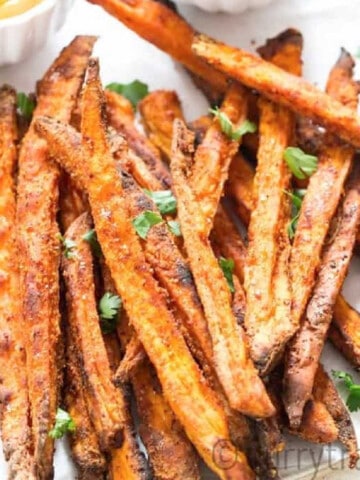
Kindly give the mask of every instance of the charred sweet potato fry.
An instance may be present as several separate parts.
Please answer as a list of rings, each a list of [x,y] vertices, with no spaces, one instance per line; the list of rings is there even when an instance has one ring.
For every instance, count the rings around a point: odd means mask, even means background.
[[[355,368],[360,368],[360,314],[348,304],[344,298],[340,295],[339,295],[334,306],[333,319],[329,332],[329,338],[336,347]]]
[[[0,289],[0,394],[1,401],[0,408],[0,416],[1,432],[4,454],[9,466],[9,478],[26,479],[35,479],[34,462],[31,452],[31,434],[29,426],[30,407],[29,403],[25,356],[24,351],[26,339],[20,319],[20,311],[21,295],[19,291],[19,274],[15,234],[16,203],[14,175],[17,163],[17,149],[16,144],[18,135],[16,121],[16,92],[9,87],[3,85],[0,89],[0,239],[0,270],[1,274]]]
[[[201,58],[216,69],[249,87],[257,90],[271,100],[280,104],[301,115],[312,119],[332,132],[355,146],[360,147],[360,120],[352,108],[338,100],[323,92],[305,80],[288,73],[277,66],[263,60],[255,55],[234,47],[221,43],[203,35],[197,35],[194,40],[193,51]]]
[[[64,121],[69,121],[83,79],[88,59],[95,41],[95,37],[77,37],[58,57],[38,85],[38,101],[33,117],[33,121],[22,142],[19,159],[18,201],[17,206],[17,225],[22,299],[21,312],[21,322],[25,327],[27,333],[26,348],[29,394],[31,406],[32,428],[34,443],[34,452],[39,478],[46,478],[52,474],[53,441],[47,434],[54,424],[60,383],[58,356],[60,336],[59,321],[59,297],[58,284],[59,252],[58,229],[56,221],[56,215],[58,204],[58,189],[59,171],[57,165],[48,158],[46,142],[38,137],[34,129],[34,118],[44,114],[51,115]]]
[[[177,13],[174,4],[167,0],[163,1],[151,0],[134,0],[130,2],[126,0],[87,0],[91,3],[99,5],[140,36],[171,56],[182,64],[195,75],[203,79],[210,84],[214,92],[224,93],[227,89],[227,80],[224,75],[209,67],[196,57],[191,48],[195,32],[191,26]]]
[[[78,351],[73,339],[71,329],[67,325],[66,338],[66,366],[64,392],[63,397],[65,406],[76,426],[75,430],[69,437],[72,457],[78,469],[79,478],[83,480],[100,478],[105,472],[107,467],[105,458],[101,451],[97,436],[91,421],[88,411],[81,374]]]
[[[294,133],[294,116],[290,111],[261,98],[259,104],[260,115],[259,126],[260,140],[254,186],[255,206],[251,214],[248,234],[249,240],[245,273],[245,285],[247,304],[245,319],[245,328],[248,334],[252,358],[262,374],[266,374],[275,364],[284,350],[287,342],[297,328],[291,317],[291,300],[290,277],[288,266],[290,254],[290,243],[287,230],[290,219],[290,207],[287,192],[290,186],[291,172],[283,158],[286,147],[291,143]],[[288,30],[274,39],[268,40],[267,44],[259,49],[262,56],[295,74],[301,74],[302,35],[294,30]]]
[[[230,438],[225,415],[217,400],[215,393],[210,389],[193,359],[177,327],[173,316],[167,308],[166,299],[153,277],[132,224],[121,181],[117,173],[116,166],[108,147],[104,122],[101,115],[103,100],[101,87],[98,77],[98,68],[96,60],[92,60],[89,67],[87,83],[83,95],[82,135],[84,139],[83,144],[86,154],[86,169],[89,173],[87,188],[96,230],[108,266],[117,290],[121,297],[132,324],[151,361],[155,367],[166,398],[171,408],[184,428],[187,435],[206,462],[223,480],[232,476],[242,479],[250,479],[254,477],[244,454],[238,451],[229,443],[224,453],[238,452],[230,469],[225,469],[214,460],[213,450],[219,439]]]
[[[338,429],[338,439],[347,449],[349,453],[349,467],[354,469],[359,458],[357,438],[355,433],[354,428],[349,412],[343,402],[333,382],[321,364],[319,364],[314,384],[313,395],[315,400],[318,400],[323,402],[333,418]]]
[[[114,101],[113,94],[111,97],[108,92],[106,96],[106,101],[110,102],[107,108],[108,121],[111,126],[126,139],[127,143],[134,153],[142,159],[156,178],[162,183],[163,188],[168,188],[171,184],[171,180],[168,169],[163,162],[158,148],[143,134],[136,129],[134,122],[134,118],[130,116],[124,108],[123,101]]]
[[[237,140],[233,140],[226,135],[222,130],[219,119],[215,118],[207,131],[203,140],[196,150],[194,158],[194,163],[189,181],[197,201],[198,201],[207,219],[208,234],[212,227],[214,218],[223,190],[224,184],[228,177],[228,172],[231,161],[238,149],[241,137]],[[238,129],[246,119],[247,113],[247,91],[241,86],[236,84],[232,84],[226,93],[224,100],[220,109],[221,113],[227,116],[233,125],[234,130]]]
[[[339,143],[334,139],[327,137],[327,144],[322,150],[319,159],[317,171],[311,176],[306,194],[303,200],[299,219],[296,230],[291,254],[290,269],[292,277],[293,295],[292,315],[295,323],[299,323],[301,317],[304,311],[315,280],[315,273],[320,261],[321,250],[332,218],[335,212],[343,190],[343,186],[351,167],[354,151],[351,147]],[[342,51],[340,57],[330,74],[327,89],[330,94],[345,102],[348,107],[356,108],[358,93],[358,84],[352,80],[352,74],[354,63],[350,55]]]
[[[284,399],[291,424],[296,427],[300,422],[304,406],[311,393],[320,357],[332,318],[334,306],[341,290],[351,259],[357,231],[360,224],[360,170],[356,164],[353,171],[343,203],[341,207],[335,233],[329,243],[324,249],[315,285],[304,316],[304,320],[291,343],[287,356],[286,381],[286,387]]]
[[[176,92],[168,90],[157,90],[149,94],[140,102],[138,106],[147,135],[154,145],[158,147],[163,154],[165,159],[169,161],[171,154],[171,142],[173,121],[177,118],[183,118],[183,115],[180,102]]]
[[[120,391],[117,391],[111,381],[112,376],[104,343],[102,339],[95,297],[92,258],[89,244],[82,238],[91,228],[91,223],[88,214],[82,214],[71,226],[66,233],[65,240],[74,245],[71,250],[65,253],[62,260],[62,267],[67,289],[68,318],[75,345],[78,350],[81,364],[81,373],[87,393],[88,410],[102,449],[106,451],[120,445],[122,441],[122,430],[124,423],[124,400]]]
[[[198,292],[204,308],[213,345],[214,366],[231,407],[243,413],[257,417],[267,417],[273,413],[273,407],[266,393],[265,389],[249,356],[247,341],[242,327],[238,326],[231,309],[230,291],[223,274],[213,253],[207,235],[207,222],[202,210],[198,205],[194,195],[188,183],[192,161],[194,136],[179,119],[174,124],[174,135],[171,168],[178,205],[178,211],[185,247]],[[238,386],[247,385],[246,390]]]
[[[147,450],[154,477],[160,480],[199,480],[200,476],[197,456],[191,444],[186,437],[182,428],[164,398],[154,370],[147,359],[143,364],[139,365],[131,376],[140,423],[139,432]]]

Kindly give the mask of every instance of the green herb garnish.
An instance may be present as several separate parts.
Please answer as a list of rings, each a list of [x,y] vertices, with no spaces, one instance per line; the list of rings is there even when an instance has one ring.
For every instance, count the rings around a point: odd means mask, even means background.
[[[64,256],[68,259],[72,259],[76,257],[76,252],[74,251],[76,248],[76,242],[68,238],[66,238],[60,234],[58,234],[58,238],[62,244],[62,249]]]
[[[176,212],[177,207],[177,203],[176,199],[171,191],[172,190],[155,191],[151,191],[144,188],[144,191],[154,202],[162,215],[173,214]]]
[[[248,133],[252,133],[256,132],[257,127],[254,123],[246,119],[239,128],[235,128],[228,116],[217,107],[213,108],[215,109],[210,109],[210,111],[219,121],[222,132],[226,135],[232,140],[238,141],[242,136]]]
[[[58,407],[55,419],[55,424],[53,428],[49,432],[49,437],[56,439],[60,439],[68,432],[72,433],[76,430],[76,426],[74,422],[69,413],[62,409]]]
[[[284,191],[290,198],[292,202],[291,220],[288,226],[288,234],[290,239],[294,238],[297,225],[300,216],[300,212],[302,204],[303,199],[305,195],[306,191],[305,189],[296,189],[292,192]]]
[[[82,236],[82,239],[87,242],[88,242],[91,248],[93,253],[96,257],[100,257],[102,256],[102,252],[101,247],[98,241],[97,236],[95,229],[91,229]]]
[[[35,108],[35,103],[29,96],[22,92],[18,92],[20,93],[17,93],[17,107],[21,115],[27,119],[28,120],[30,120],[32,116],[33,112]]]
[[[170,219],[167,223],[170,230],[174,236],[181,237],[182,235],[181,228],[179,222],[171,220]]]
[[[360,385],[355,383],[352,376],[348,373],[341,371],[334,371],[333,369],[332,374],[336,379],[342,380],[347,389],[349,393],[346,402],[346,404],[351,412],[355,412],[360,409]]]
[[[224,274],[225,278],[227,281],[231,293],[234,293],[235,291],[234,283],[233,279],[234,265],[234,260],[232,259],[227,259],[223,257],[219,257],[219,264]]]
[[[136,109],[138,102],[144,98],[148,94],[149,90],[147,84],[144,83],[138,80],[134,80],[133,82],[126,84],[122,84],[114,82],[106,86],[106,89],[110,90],[122,95],[128,99],[132,104],[134,109]]]
[[[284,152],[284,158],[292,173],[296,178],[300,179],[304,179],[311,176],[317,169],[318,163],[318,158],[315,156],[307,154],[299,148],[295,147],[287,147]]]
[[[119,296],[110,292],[106,292],[100,300],[99,305],[100,323],[101,329],[105,334],[112,333],[116,328],[118,318],[118,314],[122,305],[122,301]]]
[[[146,238],[151,227],[164,221],[161,216],[153,211],[147,210],[142,213],[133,219],[132,223],[137,233],[142,239],[146,239]]]

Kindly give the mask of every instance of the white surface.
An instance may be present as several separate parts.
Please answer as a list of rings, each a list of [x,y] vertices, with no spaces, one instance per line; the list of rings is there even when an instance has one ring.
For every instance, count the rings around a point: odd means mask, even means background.
[[[204,98],[194,87],[183,70],[164,54],[143,41],[97,7],[87,4],[81,0],[77,0],[62,30],[53,36],[44,49],[21,64],[0,69],[0,83],[7,82],[24,91],[32,91],[36,82],[62,47],[68,43],[76,34],[95,34],[100,36],[95,52],[101,60],[103,82],[120,81],[126,82],[138,78],[148,83],[151,89],[160,88],[172,88],[179,92],[187,117],[192,119],[206,111],[208,107]],[[290,26],[298,28],[303,32],[305,39],[304,62],[304,77],[323,85],[330,67],[334,62],[342,45],[354,54],[360,45],[359,31],[360,5],[359,0],[278,0],[263,9],[249,11],[242,15],[208,14],[189,7],[183,7],[182,11],[197,29],[244,48],[253,49],[253,42],[259,45],[267,38]],[[319,448],[309,444],[293,441],[287,446],[297,451],[288,453],[288,465],[284,474],[300,474],[300,478],[317,479],[347,480],[359,478],[359,471],[349,473],[334,464],[341,454],[339,449],[332,452],[330,473],[317,473],[306,474],[307,468],[322,463],[326,456]],[[360,278],[360,262],[357,258],[353,263],[350,276],[345,285],[345,295],[354,306],[360,308],[359,282]],[[55,468],[57,480],[70,480],[75,478],[61,443],[56,452]],[[351,367],[329,346],[326,350],[323,360],[327,369],[340,368],[352,371]],[[354,414],[353,418],[360,439],[360,414]],[[4,462],[0,460],[0,479],[6,479]],[[284,468],[285,456],[279,457],[279,466]],[[355,378],[360,382],[360,377],[355,373]],[[325,467],[330,463],[325,460]]]
[[[35,52],[42,47],[50,36],[62,26],[68,11],[73,3],[73,0],[43,0],[42,2],[20,15],[0,20],[0,65],[13,64],[23,60],[28,57],[31,52]]]
[[[244,12],[246,9],[253,8],[258,8],[270,3],[270,2],[274,0],[177,0],[181,3],[187,4],[194,5],[207,11],[215,12],[238,13]]]

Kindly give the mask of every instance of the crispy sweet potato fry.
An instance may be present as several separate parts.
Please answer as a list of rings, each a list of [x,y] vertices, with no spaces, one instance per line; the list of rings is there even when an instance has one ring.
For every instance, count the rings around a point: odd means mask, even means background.
[[[197,458],[192,446],[163,396],[160,385],[150,363],[147,359],[143,364],[139,365],[131,376],[137,407],[140,422],[139,431],[141,437],[147,450],[154,477],[160,480],[199,480],[200,476]]]
[[[76,346],[73,340],[71,329],[67,325],[66,338],[66,367],[64,393],[64,404],[76,426],[76,430],[69,437],[72,457],[78,469],[79,478],[84,480],[91,479],[99,479],[106,472],[106,460],[100,449],[99,443],[89,415],[81,375],[79,358]]]
[[[338,440],[346,447],[349,452],[349,467],[354,469],[359,458],[357,438],[355,433],[354,428],[349,412],[343,402],[333,382],[326,372],[321,364],[319,364],[314,385],[313,395],[315,400],[320,400],[325,404],[336,424],[339,432],[338,435]]]
[[[120,117],[127,123],[132,123],[135,119],[135,112],[133,107],[130,101],[122,95],[110,90],[104,90],[106,102],[106,110],[108,118],[114,118],[114,121]]]
[[[16,214],[15,181],[14,176],[17,160],[16,92],[9,87],[4,86],[0,88],[0,236],[1,240],[0,253],[0,395],[0,412],[1,434],[3,445],[4,455],[9,465],[9,478],[24,479],[35,479],[34,460],[31,454],[31,435],[29,423],[30,408],[28,394],[26,368],[24,349],[26,340],[23,333],[23,327],[20,321],[19,275],[14,226]]]
[[[125,409],[124,400],[120,391],[117,391],[111,381],[111,372],[104,344],[101,335],[95,297],[92,258],[89,244],[82,239],[83,235],[92,227],[88,214],[82,214],[71,226],[66,233],[65,239],[75,242],[74,250],[62,259],[62,267],[67,289],[68,318],[75,345],[78,350],[81,363],[81,372],[87,394],[88,410],[99,440],[102,450],[106,451],[121,444]]]
[[[169,161],[171,154],[171,142],[173,121],[177,118],[183,118],[183,115],[180,102],[176,92],[168,90],[157,90],[152,92],[143,99],[138,106],[146,132],[149,138],[160,150],[163,153],[165,160]]]
[[[360,148],[360,120],[354,110],[340,101],[323,92],[305,80],[292,75],[252,54],[224,44],[203,35],[196,35],[193,45],[193,51],[201,58],[220,71],[249,87],[257,90],[271,100],[280,104],[304,116],[312,119],[327,128],[336,135]]]
[[[224,75],[209,67],[196,57],[192,51],[191,46],[195,32],[191,26],[179,15],[176,12],[174,4],[167,0],[163,1],[149,0],[133,0],[130,2],[126,0],[87,0],[91,3],[99,5],[143,38],[152,43],[181,63],[194,74],[202,78],[211,85],[213,92],[224,93],[227,89],[227,80]]]
[[[214,118],[213,122],[207,131],[202,142],[196,150],[194,158],[194,163],[189,181],[197,201],[200,204],[206,218],[207,218],[208,234],[212,227],[215,214],[222,194],[225,181],[227,180],[229,167],[232,159],[238,150],[241,139],[237,140],[231,140],[222,130],[218,119]],[[234,126],[235,129],[239,128],[246,119],[247,113],[247,91],[241,86],[236,84],[232,84],[227,91],[223,102],[220,111],[228,117]]]
[[[213,120],[212,116],[208,115],[203,115],[199,117],[192,121],[187,124],[188,128],[194,133],[195,137],[195,145],[197,146],[202,143],[203,140],[205,136],[206,132],[211,125],[213,121]]]
[[[342,144],[338,144],[336,140],[328,138],[328,144],[323,149],[319,159],[318,169],[311,177],[303,202],[293,244],[290,263],[290,267],[294,295],[292,309],[293,321],[298,323],[305,309],[314,282],[316,269],[319,264],[321,251],[330,223],[331,219],[334,214],[342,193],[344,183],[350,170],[354,153],[352,148]],[[342,51],[339,59],[330,74],[327,89],[329,93],[345,101],[354,108],[357,104],[358,86],[352,79],[353,61],[350,55]]]
[[[259,127],[260,141],[258,153],[258,162],[254,182],[255,206],[251,214],[248,234],[249,240],[245,273],[245,285],[247,304],[245,319],[245,326],[249,339],[252,358],[262,374],[266,374],[274,365],[282,354],[289,339],[294,334],[296,327],[291,317],[291,300],[290,277],[288,266],[290,254],[290,244],[287,228],[290,217],[290,205],[286,192],[290,187],[291,173],[283,157],[285,148],[291,143],[294,133],[294,116],[290,111],[261,98],[259,104],[260,116]],[[295,74],[301,74],[302,35],[294,30],[287,30],[274,39],[268,40],[267,44],[259,49],[262,56]]]
[[[339,295],[334,306],[333,319],[329,332],[329,338],[336,347],[344,355],[347,360],[353,364],[355,368],[360,369],[360,314],[348,304],[344,298],[340,295]]]
[[[186,250],[200,298],[203,304],[213,345],[214,365],[220,381],[232,408],[256,417],[267,417],[273,413],[273,407],[266,393],[265,389],[249,356],[245,335],[241,327],[237,325],[236,320],[231,309],[229,288],[212,250],[207,237],[207,224],[201,209],[197,205],[194,195],[187,182],[192,160],[194,136],[180,120],[175,120],[174,128],[173,152],[171,166],[174,183],[174,188],[178,202],[178,212]],[[246,384],[246,389],[239,387]]]
[[[336,232],[331,240],[331,243],[325,246],[315,285],[302,323],[291,343],[287,356],[285,401],[290,423],[296,427],[300,422],[304,405],[311,394],[320,357],[326,338],[327,332],[331,322],[334,306],[343,284],[350,262],[358,228],[360,224],[360,170],[356,163],[340,212],[340,217],[337,221]]]
[[[57,358],[59,350],[60,331],[59,326],[59,293],[58,289],[59,245],[57,234],[56,214],[58,201],[58,185],[59,173],[58,168],[48,157],[46,143],[38,137],[34,129],[34,119],[43,114],[49,114],[65,121],[69,120],[77,95],[82,83],[88,58],[95,42],[95,37],[77,37],[60,55],[47,72],[38,87],[38,102],[34,114],[32,123],[22,143],[19,160],[19,169],[17,219],[21,290],[23,297],[21,308],[21,323],[26,326],[27,333],[26,350],[28,378],[35,457],[39,478],[47,478],[52,472],[53,441],[47,434],[54,424],[60,381]]]
[[[146,357],[146,355],[142,345],[136,335],[133,335],[129,342],[126,346],[124,355],[118,367],[114,376],[114,383],[119,384],[129,381],[131,375],[140,364],[142,364]]]
[[[168,188],[171,184],[171,178],[167,167],[163,162],[158,148],[143,134],[137,130],[131,117],[124,108],[123,101],[114,101],[114,97],[107,94],[106,98],[110,103],[107,110],[109,124],[120,134],[125,138],[128,144],[135,154],[142,158],[142,159],[156,178],[162,183],[163,188]]]
[[[156,369],[167,401],[184,428],[188,436],[208,465],[223,479],[229,478],[250,479],[254,477],[244,454],[238,451],[230,469],[225,469],[214,460],[213,450],[219,440],[229,438],[225,415],[218,403],[214,392],[208,387],[177,328],[173,317],[166,307],[166,298],[153,278],[128,214],[128,209],[120,179],[117,174],[115,163],[109,151],[101,112],[103,101],[101,87],[98,77],[98,68],[96,60],[92,60],[89,67],[88,78],[83,97],[82,131],[84,138],[83,146],[86,152],[86,167],[89,174],[87,185],[95,226],[102,249],[117,290],[121,296],[126,310],[139,338]],[[234,449],[229,442],[224,453],[230,455],[234,453]]]

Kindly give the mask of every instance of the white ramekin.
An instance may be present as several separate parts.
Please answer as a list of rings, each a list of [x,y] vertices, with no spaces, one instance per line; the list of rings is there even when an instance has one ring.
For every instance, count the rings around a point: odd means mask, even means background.
[[[28,57],[37,50],[43,46],[50,35],[61,27],[65,19],[66,14],[75,0],[42,0],[39,4],[22,14],[12,17],[6,19],[0,20],[0,65],[16,63]]]
[[[204,10],[215,12],[240,13],[250,8],[257,8],[265,5],[271,2],[273,0],[178,0],[179,3],[190,4],[194,5]]]

